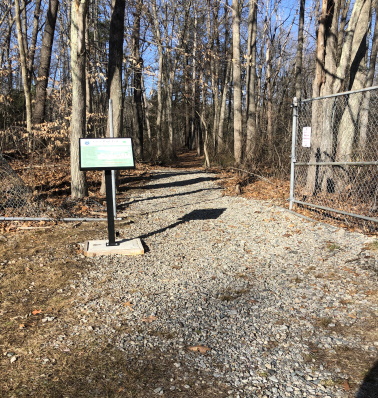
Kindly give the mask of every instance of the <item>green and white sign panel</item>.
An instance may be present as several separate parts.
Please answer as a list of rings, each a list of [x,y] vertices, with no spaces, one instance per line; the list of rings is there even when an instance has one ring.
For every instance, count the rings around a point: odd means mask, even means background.
[[[123,169],[134,168],[135,166],[134,156],[131,138],[81,138],[79,143],[80,153],[80,170],[119,170]]]

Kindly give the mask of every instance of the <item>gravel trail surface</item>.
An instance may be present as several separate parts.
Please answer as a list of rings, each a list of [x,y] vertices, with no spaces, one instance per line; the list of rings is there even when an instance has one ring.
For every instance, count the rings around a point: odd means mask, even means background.
[[[366,364],[373,366],[378,357],[377,318],[377,251],[369,249],[377,238],[302,219],[268,202],[223,196],[215,175],[201,171],[165,169],[154,172],[152,180],[145,186],[131,193],[130,200],[122,204],[129,219],[116,225],[122,238],[141,238],[146,248],[145,255],[132,257],[124,256],[96,257],[92,259],[91,270],[76,288],[81,292],[80,309],[89,316],[75,328],[89,328],[96,335],[105,336],[132,361],[164,368],[163,375],[145,386],[145,397],[190,397],[377,397],[378,386],[372,380],[362,385]],[[360,374],[355,374],[361,363]]]

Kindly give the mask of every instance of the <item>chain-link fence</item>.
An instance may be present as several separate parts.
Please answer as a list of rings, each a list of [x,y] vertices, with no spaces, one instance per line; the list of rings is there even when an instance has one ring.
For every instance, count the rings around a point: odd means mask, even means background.
[[[85,198],[81,200],[75,200],[68,197],[63,200],[56,200],[52,202],[49,198],[37,191],[33,191],[32,187],[26,184],[20,176],[9,164],[0,152],[0,177],[1,181],[0,188],[0,221],[56,221],[61,220],[65,221],[92,220],[104,220],[104,215],[105,207],[93,198]],[[33,168],[31,165],[30,170],[34,175]]]
[[[377,171],[378,161],[378,86],[367,89],[299,101],[294,99],[293,112],[292,163],[291,171],[290,208],[295,205],[305,207],[324,216],[338,218],[347,223],[358,222],[368,226],[369,230],[378,228],[378,175]]]

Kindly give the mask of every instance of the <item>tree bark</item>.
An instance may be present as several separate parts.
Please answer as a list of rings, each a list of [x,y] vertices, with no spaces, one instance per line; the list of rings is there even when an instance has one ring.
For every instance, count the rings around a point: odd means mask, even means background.
[[[250,163],[254,160],[257,136],[256,111],[256,69],[257,25],[257,0],[250,0],[249,4],[248,41],[248,47],[247,60],[248,64],[247,71],[247,121],[245,162]]]
[[[37,43],[38,34],[39,30],[39,21],[41,10],[41,0],[37,0],[35,3],[33,22],[33,28],[31,36],[30,45],[28,51],[28,78],[31,85],[31,83],[33,78],[33,74],[34,60]],[[27,43],[27,41],[25,38],[25,42]],[[27,48],[27,46],[24,47]]]
[[[88,190],[85,175],[79,168],[79,139],[85,136],[86,130],[86,90],[85,67],[86,62],[85,35],[85,30],[86,16],[88,5],[88,0],[72,0],[71,19],[71,64],[72,86],[72,104],[71,127],[70,145],[71,167],[71,198],[82,198],[88,195]]]
[[[154,30],[154,34],[157,42],[158,56],[158,68],[157,91],[157,104],[156,127],[156,148],[155,157],[159,159],[162,155],[162,130],[163,96],[163,63],[164,59],[163,48],[161,37],[160,29],[158,21],[157,9],[156,0],[152,1],[152,17]]]
[[[299,0],[300,2],[299,16],[298,31],[298,40],[296,57],[295,66],[295,95],[298,100],[302,97],[302,77],[303,55],[304,33],[304,26],[305,4],[305,0]]]
[[[134,16],[134,22],[132,40],[134,71],[133,79],[134,81],[134,89],[133,93],[134,105],[135,122],[137,133],[137,154],[139,158],[143,160],[144,146],[143,138],[144,128],[143,98],[142,83],[143,60],[140,54],[140,39],[141,15],[143,3],[143,0],[137,0],[135,13]]]
[[[123,106],[122,83],[122,72],[123,50],[125,4],[125,0],[112,0],[112,11],[109,36],[109,49],[108,72],[108,95],[113,104],[113,120],[114,136],[118,137],[122,136]]]
[[[17,37],[19,49],[20,60],[22,76],[24,95],[25,95],[26,117],[26,125],[27,131],[30,137],[32,130],[32,113],[31,96],[30,83],[28,71],[27,58],[27,51],[25,47],[25,40],[24,35],[26,34],[22,29],[21,17],[20,6],[19,0],[15,0],[15,16],[17,31]]]
[[[34,112],[33,117],[33,122],[37,124],[44,122],[46,97],[46,92],[50,70],[52,47],[59,4],[59,0],[50,0],[47,12],[44,32],[42,40],[42,45],[40,59],[40,63],[38,71],[38,76],[36,86],[36,95]]]
[[[242,143],[243,139],[242,134],[242,102],[241,79],[240,43],[240,8],[238,0],[233,0],[231,9],[232,9],[232,21],[233,42],[232,46],[233,50],[233,93],[234,103],[233,107],[234,113],[234,155],[235,165],[238,166],[242,163]]]

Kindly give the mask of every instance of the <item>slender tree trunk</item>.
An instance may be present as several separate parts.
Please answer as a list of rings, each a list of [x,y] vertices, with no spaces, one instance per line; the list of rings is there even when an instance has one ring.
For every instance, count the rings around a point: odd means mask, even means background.
[[[108,95],[113,104],[113,118],[114,136],[118,137],[122,136],[123,105],[122,84],[122,72],[123,50],[123,40],[125,8],[125,0],[112,0],[112,13],[110,25],[109,40],[109,50],[108,73]]]
[[[303,55],[304,33],[304,26],[305,4],[305,0],[299,0],[300,2],[299,18],[298,29],[298,40],[296,57],[295,70],[295,86],[296,98],[300,99],[302,95],[302,75]]]
[[[359,158],[363,160],[364,156],[367,142],[368,132],[369,112],[371,91],[365,93],[361,107],[361,116],[359,133],[358,142],[358,150]],[[376,0],[374,3],[375,17],[375,21],[374,32],[372,42],[372,48],[370,58],[368,74],[366,83],[366,87],[371,87],[373,84],[375,72],[375,68],[377,60],[378,50],[378,17],[377,19],[378,11],[378,3]]]
[[[6,38],[6,42],[7,48],[6,52],[7,56],[6,55],[7,61],[7,92],[10,93],[13,87],[13,74],[12,57],[10,56],[11,50],[11,43],[12,33],[13,19],[12,12],[11,7],[8,16],[8,26]]]
[[[50,0],[46,18],[45,27],[42,41],[42,45],[40,58],[40,62],[36,87],[36,97],[33,118],[34,123],[38,124],[44,121],[45,108],[46,96],[46,92],[50,70],[51,56],[58,8],[59,6],[59,0]]]
[[[197,99],[198,86],[197,71],[197,28],[198,22],[196,14],[194,17],[194,25],[192,59],[192,82],[191,105],[191,142],[190,149],[194,149],[195,145],[198,152],[199,136],[200,132],[196,122],[197,117],[196,113]]]
[[[28,54],[28,78],[31,84],[33,78],[33,74],[34,60],[37,43],[37,41],[39,30],[39,21],[41,10],[41,0],[36,0],[35,4],[33,22],[33,27]]]
[[[267,137],[267,144],[269,152],[269,155],[271,155],[273,150],[273,89],[272,66],[272,44],[268,38],[266,56],[266,115],[267,125],[266,129]]]
[[[227,105],[227,97],[230,89],[231,73],[232,68],[231,63],[231,59],[228,59],[227,66],[225,76],[225,80],[223,85],[222,96],[219,115],[219,123],[217,132],[217,147],[218,151],[222,151],[225,145],[224,134],[224,126],[226,117]]]
[[[167,145],[168,153],[168,158],[171,159],[173,158],[175,151],[175,144],[173,126],[173,105],[172,101],[173,91],[173,86],[175,74],[175,67],[171,67],[169,71],[166,72],[167,76],[166,93],[166,113],[167,117],[166,119],[168,127],[168,147]]]
[[[140,34],[141,14],[143,4],[143,0],[138,0],[136,4],[136,8],[134,16],[134,22],[132,40],[134,71],[133,79],[134,81],[134,92],[133,90],[134,106],[135,122],[137,133],[137,153],[140,158],[143,159],[143,143],[144,123],[142,85],[142,80],[143,60],[140,54],[140,42],[139,38]]]
[[[32,115],[31,94],[29,77],[27,65],[27,51],[25,47],[25,40],[24,36],[25,32],[23,32],[22,28],[20,6],[19,0],[15,0],[15,16],[17,31],[17,35],[19,50],[21,69],[22,74],[23,88],[25,97],[26,111],[26,125],[28,134],[31,135],[32,131]]]
[[[234,157],[236,166],[242,164],[242,143],[243,139],[242,134],[242,102],[241,79],[240,43],[240,9],[238,0],[233,0],[232,5],[232,16],[233,20],[232,24],[233,40],[233,78],[234,118]]]
[[[191,118],[190,97],[191,99],[190,90],[191,86],[190,85],[190,72],[189,61],[188,50],[187,50],[184,55],[185,59],[185,68],[184,77],[185,75],[184,90],[185,94],[184,95],[185,103],[184,101],[185,111],[185,145],[187,149],[190,149],[190,139],[191,133],[190,129],[191,127],[190,122]]]
[[[163,77],[164,55],[158,18],[156,0],[152,1],[152,16],[154,29],[154,33],[156,38],[158,51],[158,68],[157,91],[157,105],[156,128],[156,150],[155,157],[159,159],[162,155],[162,127],[163,105]]]
[[[85,137],[86,129],[86,89],[85,68],[86,64],[85,33],[85,28],[86,16],[88,5],[88,0],[72,0],[71,19],[71,64],[72,86],[72,105],[71,128],[70,146],[71,152],[71,194],[72,198],[81,198],[88,195],[88,190],[85,175],[79,168],[79,138]]]
[[[248,62],[247,77],[247,109],[246,154],[246,162],[250,163],[254,160],[257,137],[256,112],[256,56],[257,22],[257,0],[250,0],[249,9],[248,47],[248,51],[247,58]]]

